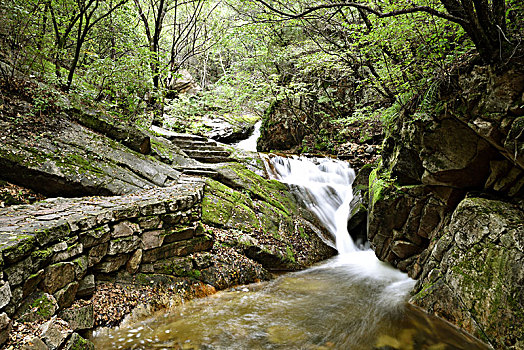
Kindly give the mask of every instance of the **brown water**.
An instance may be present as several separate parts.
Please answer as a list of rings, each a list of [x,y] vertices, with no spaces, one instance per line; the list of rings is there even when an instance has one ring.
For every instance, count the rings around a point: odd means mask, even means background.
[[[359,251],[337,257],[318,266],[302,272],[284,275],[269,283],[250,285],[189,302],[169,312],[163,312],[128,327],[100,332],[94,340],[97,349],[322,349],[382,349],[423,349],[434,350],[457,349],[489,349],[485,345],[459,331],[448,324],[406,304],[406,300],[414,282],[403,274],[378,261],[372,251]]]

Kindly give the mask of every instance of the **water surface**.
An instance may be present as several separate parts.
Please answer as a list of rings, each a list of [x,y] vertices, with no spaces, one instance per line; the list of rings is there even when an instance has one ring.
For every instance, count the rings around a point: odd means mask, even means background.
[[[356,350],[373,349],[431,349],[435,350],[454,349],[488,349],[484,345],[469,337],[443,321],[432,317],[405,303],[409,291],[414,282],[401,273],[378,261],[372,251],[362,251],[339,256],[320,265],[301,272],[284,275],[271,282],[240,287],[202,299],[191,301],[171,311],[158,314],[132,326],[100,334],[94,341],[97,349],[315,349],[352,349]]]

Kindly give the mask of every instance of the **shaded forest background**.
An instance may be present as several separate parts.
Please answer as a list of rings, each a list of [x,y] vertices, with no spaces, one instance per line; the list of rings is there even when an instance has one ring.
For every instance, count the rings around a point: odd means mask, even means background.
[[[31,96],[33,114],[5,117],[40,121],[73,103],[101,108],[117,119],[145,126],[156,123],[181,131],[203,133],[207,126],[201,120],[219,116],[260,118],[280,107],[309,130],[297,140],[296,152],[307,152],[312,150],[333,153],[337,145],[351,138],[365,141],[373,136],[372,130],[388,125],[407,103],[418,105],[412,118],[422,118],[434,106],[440,86],[450,82],[454,70],[473,62],[501,67],[511,59],[519,59],[522,52],[524,6],[520,0],[497,1],[420,0],[414,1],[362,1],[357,3],[329,1],[161,0],[8,0],[0,3],[0,75],[3,95],[15,92]],[[192,93],[180,93],[180,81],[192,83]]]

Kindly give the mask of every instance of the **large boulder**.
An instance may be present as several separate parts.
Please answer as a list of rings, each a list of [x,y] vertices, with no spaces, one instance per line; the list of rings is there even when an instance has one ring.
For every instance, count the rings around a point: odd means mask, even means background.
[[[524,333],[524,291],[522,287],[524,283],[524,211],[522,206],[496,200],[469,196],[458,205],[444,234],[432,246],[431,253],[422,275],[415,288],[417,294],[412,298],[416,304],[449,320],[489,343],[496,349],[514,346]]]
[[[378,257],[407,272],[411,277],[420,279],[415,300],[418,304],[465,328],[498,348],[511,347],[522,348],[522,344],[517,345],[518,334],[522,334],[522,293],[514,287],[521,286],[524,263],[522,256],[522,230],[524,218],[518,204],[522,206],[524,195],[524,167],[522,163],[524,99],[524,65],[513,63],[499,70],[486,67],[474,67],[451,76],[452,84],[441,84],[432,109],[418,110],[414,101],[401,111],[384,142],[382,164],[370,176],[369,226],[368,237]]]
[[[72,121],[66,115],[57,115],[54,121],[40,130],[37,138],[30,132],[18,132],[12,123],[0,120],[0,131],[3,137],[0,147],[0,166],[2,170],[2,178],[50,196],[111,195],[131,193],[139,189],[172,185],[181,174],[169,165],[151,156],[144,155]],[[153,146],[158,148],[158,139]]]
[[[239,164],[231,164],[218,169],[220,182],[208,179],[202,206],[202,219],[205,224],[221,229],[228,233],[217,238],[226,245],[234,248],[242,254],[258,262],[267,269],[274,270],[296,270],[332,256],[336,253],[335,249],[324,242],[320,237],[328,235],[308,212],[301,207],[299,203],[289,191],[286,185],[274,180],[266,180]]]

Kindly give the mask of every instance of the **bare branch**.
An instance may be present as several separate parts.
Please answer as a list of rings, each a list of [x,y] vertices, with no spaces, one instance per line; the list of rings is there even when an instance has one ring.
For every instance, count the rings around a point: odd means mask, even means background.
[[[303,12],[297,13],[288,13],[280,10],[263,0],[253,0],[263,5],[273,12],[290,19],[294,19],[304,17],[316,11],[323,9],[330,9],[335,8],[350,7],[362,10],[373,14],[380,18],[384,18],[419,12],[427,13],[462,25],[469,23],[466,19],[436,10],[428,6],[417,6],[410,8],[402,9],[386,12],[382,12],[371,7],[360,3],[350,2],[327,4],[320,5],[306,8]]]

